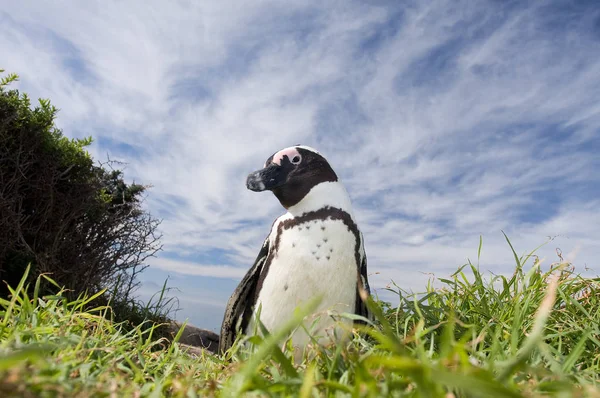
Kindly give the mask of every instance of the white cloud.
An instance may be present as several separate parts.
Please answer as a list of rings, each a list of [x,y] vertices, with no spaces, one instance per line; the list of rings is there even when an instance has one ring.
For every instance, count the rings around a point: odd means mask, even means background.
[[[244,276],[245,272],[243,268],[224,265],[203,265],[192,262],[175,260],[164,258],[156,259],[152,258],[148,262],[152,267],[181,274],[199,276],[207,276],[221,278],[235,278],[240,279]]]

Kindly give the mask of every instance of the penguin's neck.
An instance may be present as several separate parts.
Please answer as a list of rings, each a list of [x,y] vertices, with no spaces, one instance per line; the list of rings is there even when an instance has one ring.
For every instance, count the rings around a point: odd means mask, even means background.
[[[308,212],[315,211],[328,206],[341,209],[353,216],[351,202],[348,194],[344,186],[338,181],[333,182],[323,182],[316,185],[309,191],[301,201],[287,209],[289,214],[290,214],[294,217],[299,217]]]

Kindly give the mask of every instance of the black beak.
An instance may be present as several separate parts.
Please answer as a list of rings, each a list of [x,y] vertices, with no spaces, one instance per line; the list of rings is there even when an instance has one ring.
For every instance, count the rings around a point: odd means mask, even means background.
[[[257,192],[268,190],[271,190],[285,183],[287,174],[284,172],[284,168],[276,164],[272,164],[267,167],[249,174],[247,178],[246,186],[250,190]]]

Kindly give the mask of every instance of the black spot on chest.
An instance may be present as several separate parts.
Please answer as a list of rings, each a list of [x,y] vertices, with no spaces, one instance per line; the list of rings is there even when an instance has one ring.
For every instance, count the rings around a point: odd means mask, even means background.
[[[282,221],[277,228],[277,232],[272,253],[276,253],[279,248],[282,232],[294,228],[301,230],[303,226],[308,227],[307,223],[330,220],[335,221],[341,221],[355,237],[355,260],[358,267],[360,264],[360,233],[356,224],[352,219],[350,214],[341,209],[333,207],[327,206],[318,210],[306,213],[301,216]],[[323,242],[328,243],[328,238],[323,236]],[[320,229],[325,230],[325,226],[323,224]],[[317,243],[317,248],[321,247],[321,243]],[[329,248],[331,254],[334,248]]]
[[[318,210],[306,213],[301,216],[281,221],[277,227],[274,243],[266,260],[263,271],[260,276],[255,294],[255,301],[258,297],[263,283],[273,260],[277,255],[279,248],[283,231],[295,228],[302,231],[302,226],[307,226],[303,224],[315,221],[340,220],[355,237],[355,260],[358,273],[360,268],[360,233],[356,224],[352,219],[350,214],[341,209],[328,206]],[[329,252],[333,254],[333,248],[329,248]],[[325,230],[325,226],[321,226],[321,230]],[[317,244],[317,248],[321,248],[321,244]],[[311,254],[316,255],[316,251]],[[326,237],[323,241],[327,242]],[[329,260],[330,256],[325,257]],[[315,259],[320,259],[320,256]],[[292,245],[295,246],[294,242]]]

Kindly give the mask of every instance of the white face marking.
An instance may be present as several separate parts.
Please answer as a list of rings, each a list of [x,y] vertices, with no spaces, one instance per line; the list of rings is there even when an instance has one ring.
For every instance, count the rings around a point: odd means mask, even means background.
[[[278,165],[281,165],[281,161],[282,161],[284,156],[287,156],[291,163],[293,161],[295,157],[300,157],[301,159],[301,156],[297,150],[296,147],[290,147],[282,150],[276,153],[273,157],[273,158],[272,162]]]
[[[298,145],[300,146],[296,146],[296,148],[301,148],[315,153],[321,155],[321,153],[315,149],[311,147],[303,145]]]
[[[272,162],[278,165],[281,165],[281,161],[284,155],[287,155],[289,160],[292,161],[296,155],[301,156],[297,149],[300,148],[307,150],[322,156],[320,152],[313,148],[308,146],[302,145],[297,146],[285,148],[281,150],[275,154],[273,156]],[[265,163],[264,167],[267,167],[267,164]]]

